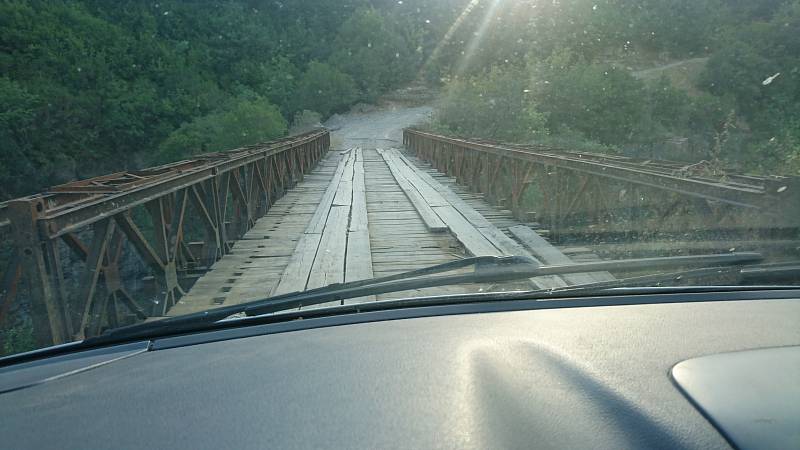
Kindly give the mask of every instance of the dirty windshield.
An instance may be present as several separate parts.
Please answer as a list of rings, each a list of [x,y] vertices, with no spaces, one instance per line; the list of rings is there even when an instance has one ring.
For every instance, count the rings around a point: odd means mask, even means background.
[[[521,257],[531,268],[628,261],[620,265],[599,265],[526,277],[440,285],[404,284],[403,290],[327,300],[319,295],[312,308],[413,297],[509,291],[552,291],[574,287],[639,286],[784,286],[797,284],[800,263],[800,0],[159,0],[115,2],[100,0],[7,0],[0,3],[0,356],[83,339],[121,327],[346,283],[391,276],[475,257]],[[452,273],[470,274],[466,264]]]

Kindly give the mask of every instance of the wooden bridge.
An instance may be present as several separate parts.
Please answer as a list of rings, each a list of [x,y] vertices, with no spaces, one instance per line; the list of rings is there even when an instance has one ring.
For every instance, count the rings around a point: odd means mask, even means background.
[[[726,239],[707,240],[703,251],[726,249],[731,240],[761,247],[766,241],[796,242],[800,203],[800,183],[794,178],[686,173],[683,166],[670,163],[460,139],[405,129],[403,148],[331,148],[329,131],[319,130],[298,136],[140,171],[129,171],[54,187],[45,193],[0,204],[0,231],[5,240],[0,287],[0,327],[14,308],[27,308],[40,344],[59,343],[100,333],[104,328],[203,310],[336,283],[399,273],[474,255],[526,255],[548,265],[600,260],[591,243],[612,248],[614,236],[626,236],[626,248],[658,233],[726,233]],[[548,288],[610,280],[621,274],[598,272],[535,278],[520,284],[499,286],[503,289]],[[467,292],[491,287],[467,285],[425,289],[424,294]],[[347,301],[358,302],[414,295],[418,292],[403,292]]]

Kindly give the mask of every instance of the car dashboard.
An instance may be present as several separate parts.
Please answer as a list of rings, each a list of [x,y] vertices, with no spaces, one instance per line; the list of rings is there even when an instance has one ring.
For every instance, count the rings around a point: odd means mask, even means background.
[[[725,384],[726,369],[705,380],[693,360],[707,356],[800,345],[800,302],[794,298],[762,299],[755,295],[750,300],[682,302],[613,306],[527,309],[524,301],[492,306],[411,308],[387,314],[374,312],[260,325],[136,343],[33,361],[0,369],[0,432],[3,448],[238,448],[717,448],[750,448],[754,441],[739,441],[703,406],[704,385]],[[790,355],[785,370],[783,398],[797,399],[799,377],[791,378],[799,369]],[[755,418],[793,427],[800,414],[788,401],[783,417]],[[769,441],[770,432],[756,445],[764,448],[781,441]],[[747,391],[747,378],[737,390]]]

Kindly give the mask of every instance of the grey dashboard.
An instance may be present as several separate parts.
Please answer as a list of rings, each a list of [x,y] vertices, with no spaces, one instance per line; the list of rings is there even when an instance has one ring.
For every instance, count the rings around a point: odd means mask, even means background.
[[[135,345],[121,357],[107,358],[103,364],[0,394],[0,447],[10,449],[73,448],[288,448],[730,448],[730,443],[683,394],[670,376],[672,368],[685,360],[722,353],[800,344],[800,302],[793,300],[756,300],[731,302],[677,303],[498,312],[389,320],[307,329],[181,346],[155,343],[148,352]],[[13,370],[0,371],[0,382],[9,383]]]
[[[783,449],[800,447],[800,346],[786,346],[714,354],[691,359],[677,364],[672,371],[672,376],[680,387],[733,444],[740,448]]]

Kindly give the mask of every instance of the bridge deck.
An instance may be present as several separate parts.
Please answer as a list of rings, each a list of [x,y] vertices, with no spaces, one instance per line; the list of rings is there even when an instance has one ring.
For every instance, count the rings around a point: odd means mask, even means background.
[[[231,253],[215,264],[170,311],[168,315],[179,315],[219,306],[240,303],[282,293],[319,287],[326,284],[395,274],[474,255],[528,255],[547,264],[565,264],[572,260],[587,261],[597,258],[586,249],[573,249],[574,254],[569,256],[549,244],[531,227],[514,219],[510,212],[492,207],[478,194],[472,193],[424,163],[395,149],[379,150],[357,148],[343,151],[330,151],[312,172],[272,206],[266,215],[240,240],[236,242]],[[557,277],[538,277],[528,283],[506,284],[501,288],[543,288],[579,284],[612,278],[608,272]],[[490,286],[462,285],[393,293],[356,301],[427,295],[473,292]]]

